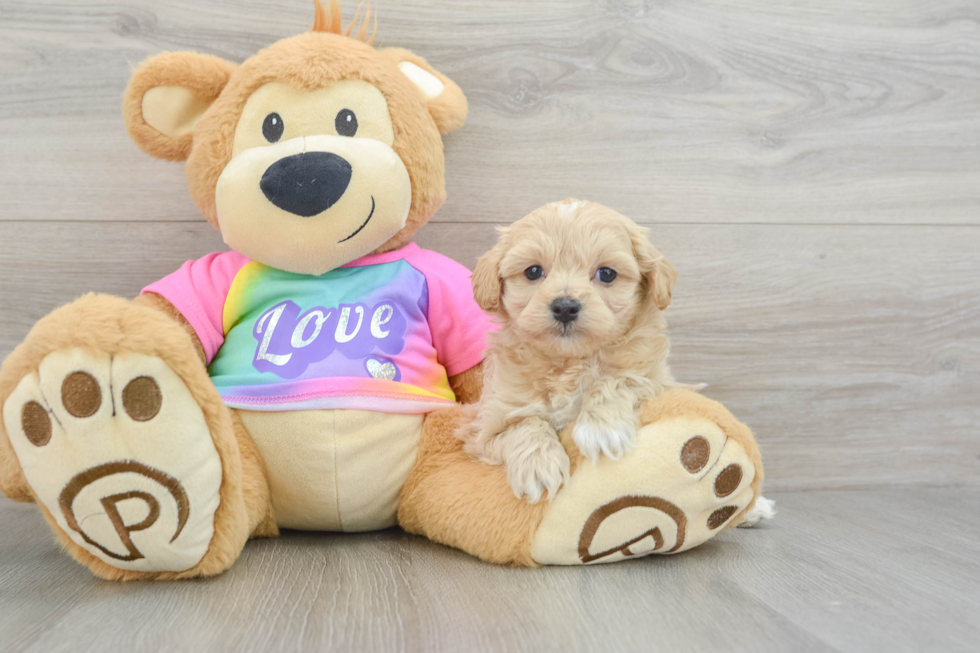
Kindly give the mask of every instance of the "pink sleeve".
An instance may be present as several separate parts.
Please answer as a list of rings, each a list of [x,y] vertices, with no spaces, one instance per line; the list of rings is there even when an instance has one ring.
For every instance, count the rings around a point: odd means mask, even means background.
[[[143,289],[141,294],[151,292],[163,296],[187,319],[202,343],[209,364],[224,341],[223,316],[224,304],[233,280],[239,271],[250,260],[235,252],[221,252],[210,254],[197,260],[187,262],[175,272]]]
[[[429,250],[420,249],[405,259],[426,277],[428,292],[428,322],[439,361],[445,368],[449,376],[455,376],[482,362],[487,344],[487,334],[496,328],[474,300],[469,270],[453,260]]]

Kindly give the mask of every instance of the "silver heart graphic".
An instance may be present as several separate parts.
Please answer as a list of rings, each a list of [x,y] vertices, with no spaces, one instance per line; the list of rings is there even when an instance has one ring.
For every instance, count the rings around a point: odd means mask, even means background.
[[[389,380],[390,381],[395,378],[397,371],[393,363],[389,362],[385,362],[383,363],[374,359],[368,359],[366,362],[366,367],[371,376],[377,379]]]

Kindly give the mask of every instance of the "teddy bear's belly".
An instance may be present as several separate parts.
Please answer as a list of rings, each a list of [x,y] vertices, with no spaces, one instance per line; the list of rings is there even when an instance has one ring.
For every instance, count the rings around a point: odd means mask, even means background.
[[[323,410],[268,412],[237,410],[264,459],[277,523],[281,527],[307,530],[362,531],[381,529],[395,525],[400,491],[415,462],[424,416],[349,410]]]

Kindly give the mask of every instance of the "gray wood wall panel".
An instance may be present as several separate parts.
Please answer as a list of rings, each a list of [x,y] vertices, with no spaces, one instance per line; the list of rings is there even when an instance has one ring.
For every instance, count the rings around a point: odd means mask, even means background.
[[[707,394],[722,401],[755,430],[765,453],[770,487],[778,490],[908,484],[980,484],[980,438],[975,437],[980,415],[980,264],[974,227],[861,226],[843,230],[833,225],[680,225],[652,225],[652,239],[681,272],[673,304],[668,313],[673,344],[672,365],[681,381],[710,383]],[[35,321],[54,308],[89,290],[132,296],[143,286],[177,268],[183,261],[223,247],[219,235],[205,223],[23,222],[0,223],[0,269],[20,272],[0,277],[0,356],[18,343]],[[420,232],[419,243],[471,266],[495,238],[492,224],[432,224]]]
[[[381,44],[413,48],[457,80],[472,101],[469,125],[447,139],[450,199],[436,221],[494,221],[519,215],[544,202],[574,194],[617,206],[625,212],[660,222],[979,223],[980,203],[980,5],[970,0],[883,2],[877,0],[652,2],[645,0],[499,0],[477,3],[454,0],[375,0]],[[239,61],[274,40],[307,30],[313,22],[309,0],[65,2],[50,0],[0,2],[0,179],[0,220],[197,220],[186,194],[181,166],[152,162],[129,143],[122,127],[119,103],[131,66],[162,49],[196,49]],[[345,1],[349,17],[356,3]]]
[[[980,306],[980,6],[968,0],[902,3],[901,8],[872,0],[659,3],[633,0],[468,3],[449,0],[377,1],[381,42],[413,48],[458,81],[471,99],[470,121],[447,140],[449,202],[419,237],[420,242],[470,265],[493,243],[492,224],[512,221],[544,202],[573,195],[604,202],[654,228],[654,239],[680,269],[681,279],[671,316],[674,366],[682,380],[699,381],[755,429],[766,452],[771,487],[785,489],[890,485],[980,484]],[[5,355],[43,314],[89,289],[128,295],[189,259],[221,247],[220,237],[203,224],[185,189],[182,166],[151,160],[129,143],[120,119],[120,96],[132,65],[161,50],[193,48],[239,61],[273,40],[308,29],[313,11],[307,0],[73,2],[0,0],[0,355]]]

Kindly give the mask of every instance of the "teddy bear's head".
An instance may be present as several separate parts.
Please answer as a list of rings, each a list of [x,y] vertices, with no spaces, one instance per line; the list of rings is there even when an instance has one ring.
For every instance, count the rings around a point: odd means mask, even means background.
[[[315,0],[316,18],[313,31],[277,42],[239,65],[211,56],[188,52],[166,53],[150,58],[134,71],[123,100],[127,130],[140,148],[153,156],[174,161],[186,160],[187,183],[195,203],[232,249],[271,267],[302,274],[321,274],[368,253],[389,251],[403,246],[445,201],[442,135],[462,126],[468,106],[460,88],[418,56],[402,49],[374,49],[367,36],[370,8],[355,35],[356,16],[343,31],[337,0],[332,0],[329,12]]]

